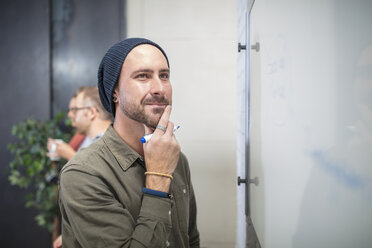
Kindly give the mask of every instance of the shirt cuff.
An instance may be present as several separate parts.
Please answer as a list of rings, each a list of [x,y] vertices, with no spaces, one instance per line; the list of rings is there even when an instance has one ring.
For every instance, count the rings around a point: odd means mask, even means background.
[[[147,194],[143,195],[141,211],[140,212],[140,216],[145,217],[152,219],[156,219],[160,221],[169,226],[171,226],[171,212],[172,200],[168,198],[163,198]]]

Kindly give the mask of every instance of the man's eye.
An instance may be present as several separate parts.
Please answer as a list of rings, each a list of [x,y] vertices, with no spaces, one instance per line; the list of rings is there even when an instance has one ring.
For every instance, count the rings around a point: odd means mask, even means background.
[[[169,79],[169,74],[165,73],[161,74],[160,73],[160,78],[163,79]]]
[[[143,74],[139,74],[135,77],[139,79],[144,79],[149,78],[148,74],[142,73]]]

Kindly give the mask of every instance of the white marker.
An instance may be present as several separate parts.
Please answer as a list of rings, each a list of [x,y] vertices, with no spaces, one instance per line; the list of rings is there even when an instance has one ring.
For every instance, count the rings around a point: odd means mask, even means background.
[[[145,143],[149,141],[151,138],[153,134],[146,134],[148,135],[144,135],[141,139],[141,141],[140,139],[141,143]],[[174,133],[181,127],[179,126],[175,126],[173,130],[173,134]]]

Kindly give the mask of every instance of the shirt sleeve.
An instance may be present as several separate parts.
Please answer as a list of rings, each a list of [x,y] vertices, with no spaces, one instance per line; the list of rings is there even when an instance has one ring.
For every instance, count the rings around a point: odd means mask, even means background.
[[[199,248],[200,246],[200,241],[199,232],[197,226],[197,213],[196,202],[193,188],[191,183],[190,186],[190,193],[191,191],[190,200],[190,207],[189,226],[189,242],[190,248]]]
[[[107,184],[100,178],[93,173],[85,170],[79,169],[80,167],[74,165],[73,169],[70,167],[62,172],[60,178],[60,205],[62,217],[62,225],[63,247],[142,247],[164,247],[171,231],[171,218],[169,214],[172,204],[171,199],[158,197],[149,195],[143,195],[142,200],[142,205],[138,217],[133,217],[126,206],[124,206],[117,200]]]
[[[191,179],[191,175],[189,165],[187,158],[184,155],[183,157],[185,164],[185,171],[190,189],[189,210],[189,225],[188,229],[189,243],[190,248],[199,248],[200,246],[200,237],[199,232],[197,226],[197,211],[196,200],[195,196]]]
[[[191,191],[190,198],[190,206],[189,225],[189,242],[190,248],[198,248],[200,247],[200,243],[199,232],[197,226],[197,213],[196,202],[193,188],[191,183],[190,186],[190,193]]]

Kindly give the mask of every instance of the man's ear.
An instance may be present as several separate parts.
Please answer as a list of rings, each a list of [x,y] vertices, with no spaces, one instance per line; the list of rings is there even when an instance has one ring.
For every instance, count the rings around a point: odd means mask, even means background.
[[[99,113],[98,109],[95,107],[91,107],[89,110],[89,115],[91,116],[89,116],[91,120],[93,120],[98,117]]]
[[[112,100],[114,103],[118,103],[118,98],[119,92],[118,85],[116,85],[114,89],[113,96],[112,95]]]

